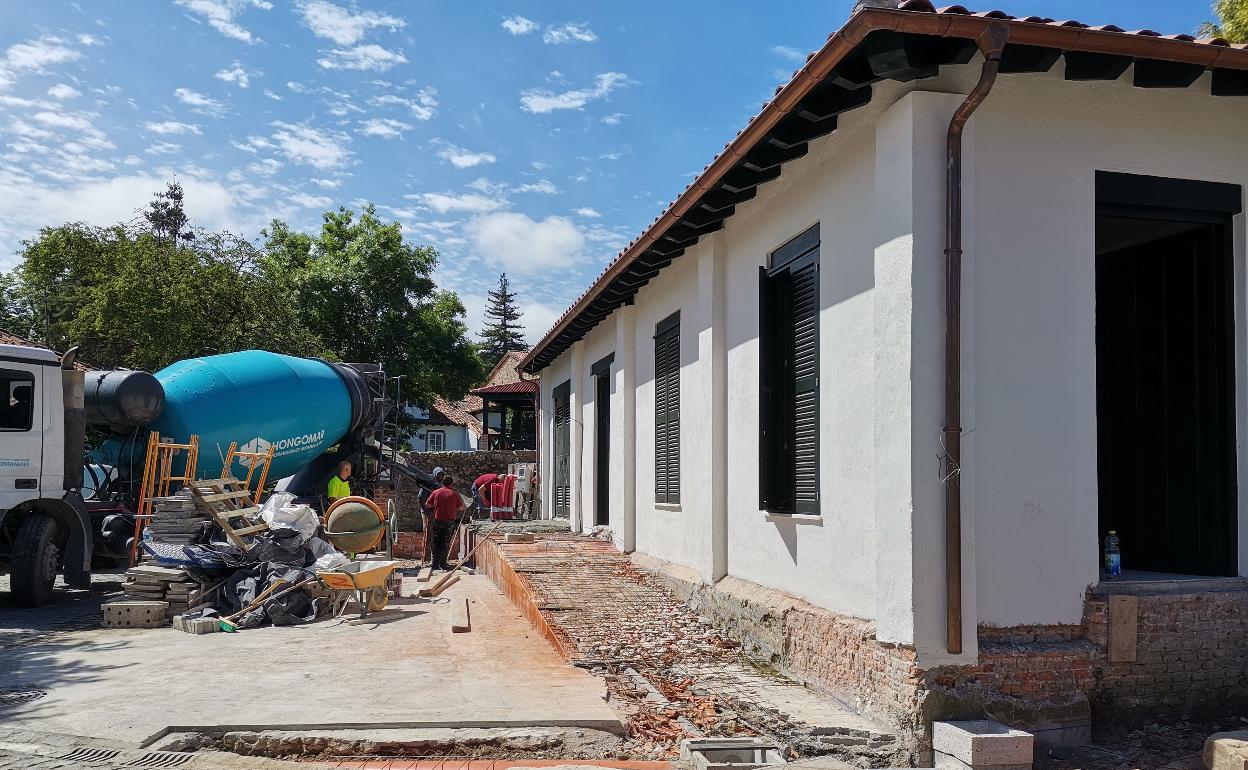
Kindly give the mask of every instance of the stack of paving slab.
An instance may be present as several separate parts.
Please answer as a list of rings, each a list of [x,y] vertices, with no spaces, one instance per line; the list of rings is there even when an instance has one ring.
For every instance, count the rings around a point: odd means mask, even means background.
[[[159,542],[177,545],[186,545],[200,542],[207,524],[212,520],[209,514],[197,507],[188,490],[183,489],[179,494],[174,496],[152,498],[153,516],[146,528],[152,539]]]
[[[159,601],[167,603],[165,614],[167,619],[185,612],[198,602],[202,595],[201,585],[186,575],[185,570],[145,564],[132,568],[126,572],[126,581],[124,585],[125,601]]]

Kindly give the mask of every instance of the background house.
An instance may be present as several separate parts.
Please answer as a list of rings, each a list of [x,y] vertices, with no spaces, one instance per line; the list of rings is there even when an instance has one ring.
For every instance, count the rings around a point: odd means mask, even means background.
[[[1248,50],[1212,41],[947,7],[911,0],[901,10],[859,9],[648,230],[625,249],[521,364],[541,378],[543,503],[547,515],[568,515],[578,530],[609,523],[618,544],[688,593],[770,658],[861,709],[912,727],[939,716],[995,715],[1049,738],[1084,737],[1093,718],[1121,725],[1156,717],[1242,709],[1248,704],[1248,457],[1239,449],[1248,438],[1248,335],[1243,188],[1248,182]],[[1102,582],[1100,542],[1111,528],[1123,537],[1127,582]],[[985,96],[966,128],[957,164],[947,156],[951,122]],[[961,267],[947,270],[948,221],[961,228]],[[961,206],[946,193],[949,168],[961,169]]]
[[[429,410],[409,406],[409,413],[419,427],[411,442],[411,449],[418,452],[455,451],[469,451],[491,447],[505,449],[535,449],[536,423],[533,412],[539,381],[535,378],[522,379],[516,368],[525,355],[526,351],[511,351],[504,355],[481,384],[459,401],[451,402],[439,397]],[[492,438],[482,439],[488,434]]]

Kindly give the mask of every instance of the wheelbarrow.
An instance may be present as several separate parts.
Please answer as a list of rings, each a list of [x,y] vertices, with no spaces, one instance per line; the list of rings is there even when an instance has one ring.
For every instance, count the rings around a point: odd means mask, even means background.
[[[360,606],[360,619],[365,618],[370,611],[377,612],[385,608],[389,598],[387,584],[399,561],[363,560],[354,562],[339,569],[316,572],[317,580],[329,593],[334,617],[339,618],[353,598]]]

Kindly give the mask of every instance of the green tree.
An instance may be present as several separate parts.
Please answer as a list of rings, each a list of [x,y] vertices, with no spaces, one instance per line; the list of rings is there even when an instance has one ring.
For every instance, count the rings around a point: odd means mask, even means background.
[[[1199,27],[1198,32],[1201,36],[1211,37],[1221,37],[1232,43],[1248,43],[1248,0],[1215,0],[1213,10],[1219,22],[1206,22]]]
[[[464,306],[454,293],[438,290],[431,276],[439,258],[435,249],[406,243],[398,222],[382,223],[371,204],[358,215],[345,207],[324,214],[320,233],[310,235],[293,231],[284,223],[275,220],[267,231],[262,272],[287,290],[297,306],[303,324],[344,361],[382,363],[390,375],[405,375],[404,397],[418,403],[429,403],[436,394],[456,400],[483,377],[483,364],[467,337]]]
[[[505,273],[501,273],[497,288],[488,292],[488,304],[484,313],[486,317],[485,325],[480,333],[481,343],[480,348],[482,357],[491,368],[499,362],[508,351],[527,350],[523,327],[519,322],[522,314],[515,302],[516,294],[510,290],[509,281]]]

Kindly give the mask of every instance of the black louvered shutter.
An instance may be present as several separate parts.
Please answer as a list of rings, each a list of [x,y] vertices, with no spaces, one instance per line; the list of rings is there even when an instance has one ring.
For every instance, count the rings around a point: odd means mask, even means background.
[[[818,279],[818,250],[790,268],[790,295],[792,305],[792,456],[794,509],[798,513],[819,513],[818,459],[819,451],[819,414]]]
[[[819,391],[818,292],[819,276],[819,232],[817,224],[771,254],[771,264],[760,271],[760,323],[759,332],[760,508],[777,513],[819,513]]]
[[[559,517],[570,517],[570,382],[565,382],[553,390],[555,428],[554,435],[554,514]]]
[[[680,503],[680,383],[679,312],[657,324],[655,339],[655,498],[658,503]]]

